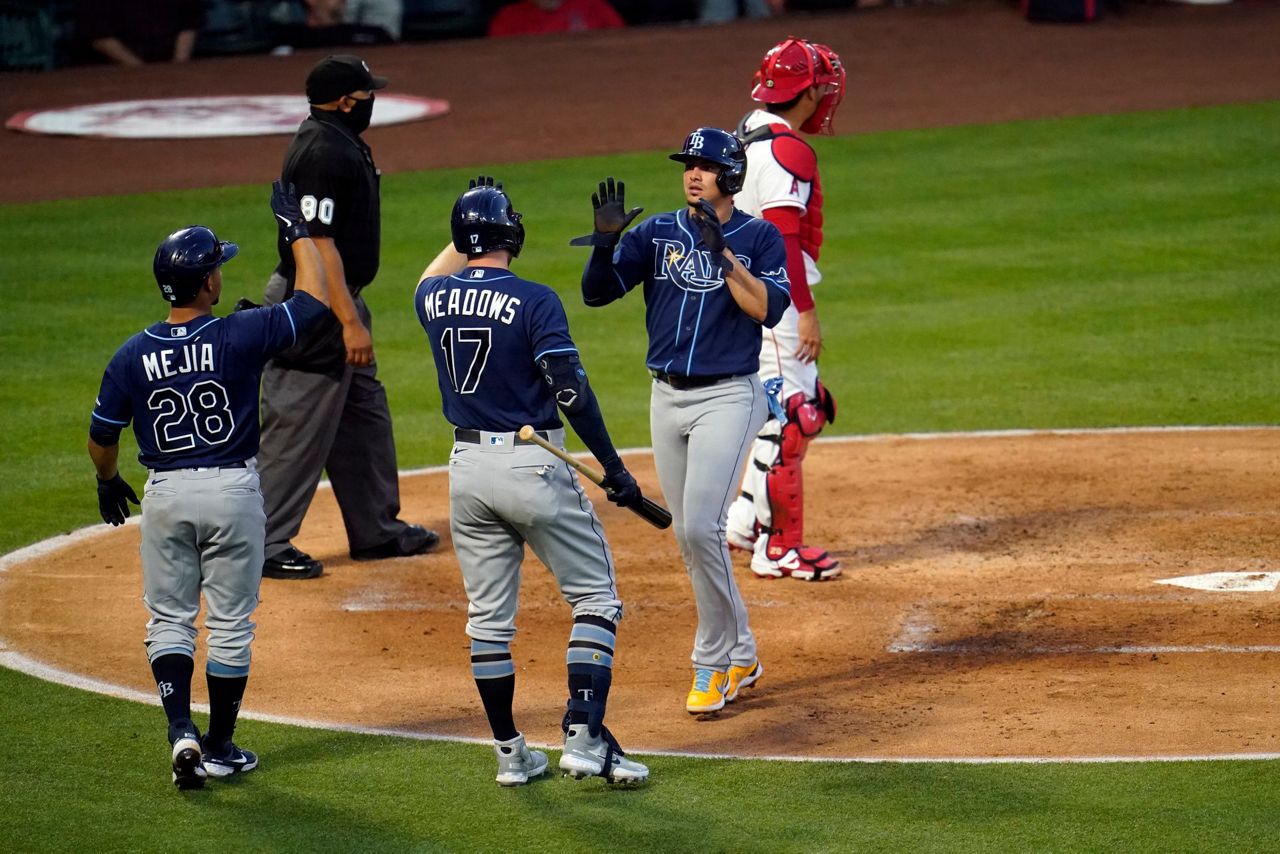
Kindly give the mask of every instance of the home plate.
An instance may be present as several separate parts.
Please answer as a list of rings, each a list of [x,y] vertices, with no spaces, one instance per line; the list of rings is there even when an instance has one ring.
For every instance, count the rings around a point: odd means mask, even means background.
[[[1154,583],[1211,591],[1240,592],[1274,592],[1280,582],[1280,572],[1215,572],[1205,574],[1186,576],[1158,580]]]

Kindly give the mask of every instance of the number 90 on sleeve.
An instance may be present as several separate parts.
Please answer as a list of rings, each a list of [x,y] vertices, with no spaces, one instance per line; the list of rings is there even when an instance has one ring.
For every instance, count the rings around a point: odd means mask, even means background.
[[[312,195],[304,195],[299,201],[299,205],[304,218],[308,222],[317,220],[326,225],[332,225],[335,207],[334,202],[331,198],[318,199]]]

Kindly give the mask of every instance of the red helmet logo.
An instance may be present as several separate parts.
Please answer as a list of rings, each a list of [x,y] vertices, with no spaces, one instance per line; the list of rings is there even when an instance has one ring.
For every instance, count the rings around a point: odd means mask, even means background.
[[[814,114],[801,125],[801,130],[810,133],[831,133],[832,118],[843,96],[847,74],[840,57],[829,47],[793,37],[789,37],[767,51],[754,78],[754,86],[751,96],[755,101],[768,104],[783,103],[794,99],[811,87],[821,87],[824,91]]]

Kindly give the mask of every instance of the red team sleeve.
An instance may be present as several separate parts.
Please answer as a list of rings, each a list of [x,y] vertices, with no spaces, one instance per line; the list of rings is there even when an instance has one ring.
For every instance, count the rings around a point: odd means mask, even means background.
[[[791,286],[791,300],[798,312],[805,312],[813,309],[815,304],[808,284],[805,264],[799,239],[801,209],[791,206],[779,206],[765,209],[762,213],[762,218],[776,226],[782,235],[786,250],[787,270]]]

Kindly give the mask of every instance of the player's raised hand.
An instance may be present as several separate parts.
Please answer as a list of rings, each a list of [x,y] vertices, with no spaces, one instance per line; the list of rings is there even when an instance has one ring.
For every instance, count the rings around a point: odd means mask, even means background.
[[[124,520],[130,516],[129,502],[139,506],[139,500],[131,486],[118,474],[107,481],[97,477],[97,490],[100,513],[103,521],[114,526],[124,525]]]
[[[286,188],[281,180],[275,180],[272,185],[272,193],[270,203],[272,211],[276,218],[279,230],[286,244],[290,244],[296,239],[309,237],[309,231],[297,200],[295,186],[291,182]]]
[[[643,211],[643,207],[636,207],[627,212],[625,204],[625,184],[610,176],[599,184],[598,191],[592,194],[592,201],[594,213],[594,232],[590,235],[576,238],[570,241],[570,245],[581,246],[589,245],[611,247],[617,244],[621,234],[634,220]]]
[[[480,175],[476,178],[470,179],[468,189],[474,189],[478,187],[493,187],[499,190],[503,190],[503,182],[495,180],[492,176]]]
[[[727,242],[723,232],[723,227],[713,206],[706,199],[698,199],[696,205],[691,204],[690,216],[694,223],[698,227],[701,238],[711,252],[712,259],[726,273],[732,269],[732,262],[724,256],[724,251],[727,247]]]

